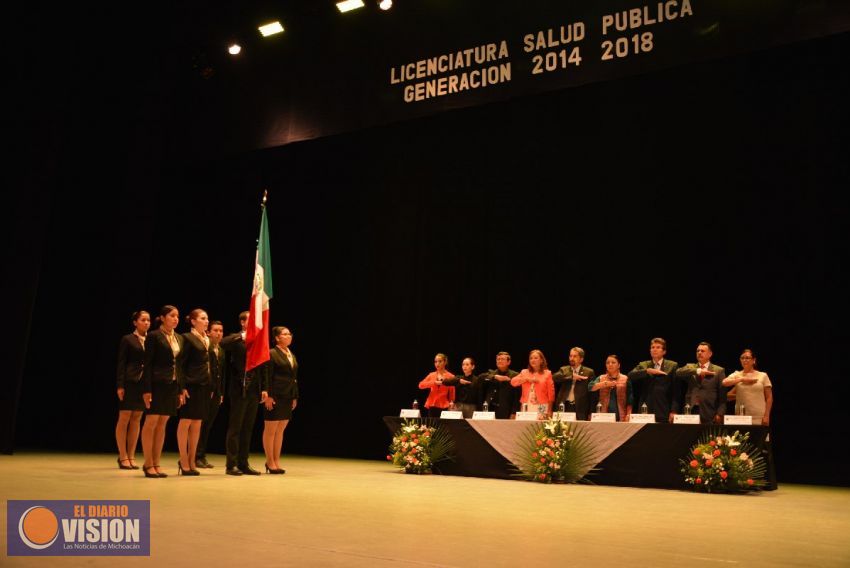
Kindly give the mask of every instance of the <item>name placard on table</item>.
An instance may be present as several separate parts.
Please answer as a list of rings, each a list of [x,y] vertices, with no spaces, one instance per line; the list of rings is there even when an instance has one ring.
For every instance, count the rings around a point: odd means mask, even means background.
[[[730,415],[724,415],[724,425],[752,425],[752,416]]]
[[[654,423],[656,422],[654,414],[643,414],[637,413],[639,414],[630,414],[630,422],[635,423]]]
[[[443,410],[440,415],[440,419],[463,419],[462,411]]]
[[[475,411],[472,416],[472,420],[496,420],[495,412]]]
[[[419,418],[421,417],[419,409],[401,409],[400,416],[402,418]]]
[[[537,421],[539,416],[538,412],[534,411],[529,411],[525,412],[517,412],[515,418],[518,421]]]
[[[692,415],[676,414],[673,421],[674,424],[700,424],[700,416],[697,414]]]
[[[600,422],[611,423],[616,422],[616,413],[591,413],[591,422]]]
[[[577,416],[575,412],[553,412],[553,419],[562,421],[563,422],[577,422]]]

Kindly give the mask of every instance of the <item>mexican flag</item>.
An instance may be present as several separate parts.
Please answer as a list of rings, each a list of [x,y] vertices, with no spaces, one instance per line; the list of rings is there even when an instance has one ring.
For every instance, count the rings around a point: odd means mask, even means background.
[[[246,372],[270,360],[270,344],[269,311],[270,301],[273,296],[272,285],[271,259],[269,241],[268,222],[264,195],[260,232],[256,256],[253,286],[245,341],[247,350],[246,359]]]

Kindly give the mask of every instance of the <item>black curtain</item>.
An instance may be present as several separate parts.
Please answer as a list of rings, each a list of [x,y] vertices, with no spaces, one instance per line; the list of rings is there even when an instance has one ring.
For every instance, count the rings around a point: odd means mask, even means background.
[[[581,345],[589,352],[586,363],[601,373],[606,354],[619,353],[627,369],[647,357],[650,337],[666,337],[669,358],[691,363],[698,341],[714,344],[714,362],[734,371],[741,348],[751,347],[774,382],[774,447],[780,481],[846,484],[849,461],[831,449],[834,435],[848,432],[840,413],[849,391],[839,369],[845,344],[846,230],[848,80],[845,68],[850,36],[844,35],[580,88],[519,99],[268,150],[189,161],[179,143],[188,97],[162,97],[132,114],[127,128],[104,127],[110,139],[88,137],[79,153],[97,149],[113,159],[103,170],[86,166],[82,155],[71,154],[58,173],[27,357],[16,438],[17,446],[111,451],[115,412],[113,377],[115,349],[133,310],[173,303],[184,313],[200,305],[232,332],[249,296],[262,190],[268,188],[274,287],[272,321],[291,327],[299,362],[302,399],[286,439],[287,452],[381,459],[389,441],[380,419],[426,394],[416,388],[436,352],[447,352],[455,372],[464,356],[476,357],[480,369],[493,366],[496,351],[509,350],[518,369],[532,348],[542,348],[552,368],[565,364],[570,346]],[[218,418],[209,449],[222,450],[225,415]],[[97,190],[110,185],[117,189],[105,200]]]

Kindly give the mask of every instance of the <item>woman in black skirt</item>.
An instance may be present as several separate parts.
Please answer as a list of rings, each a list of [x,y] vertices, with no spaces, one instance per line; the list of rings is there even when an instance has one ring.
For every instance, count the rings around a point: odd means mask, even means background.
[[[142,378],[144,354],[144,344],[150,324],[150,313],[140,310],[132,314],[132,321],[135,328],[133,333],[123,336],[119,344],[117,363],[117,396],[119,400],[119,414],[115,432],[116,440],[119,452],[118,465],[120,469],[139,469],[134,460],[139,437],[141,419],[145,406],[142,396]]]
[[[292,341],[292,334],[287,327],[275,326],[272,331],[276,346],[271,352],[267,370],[264,377],[262,397],[264,406],[264,421],[263,444],[266,457],[266,472],[274,474],[285,474],[279,463],[284,433],[297,403],[299,392],[297,381],[298,365],[294,355],[289,348]]]
[[[201,309],[193,309],[186,319],[191,327],[190,331],[182,335],[184,346],[178,376],[178,382],[180,397],[179,421],[177,431],[177,439],[180,458],[178,465],[178,473],[195,476],[201,473],[195,468],[196,456],[202,421],[207,415],[212,391],[209,352],[210,341],[206,333],[209,321],[207,313]]]
[[[166,425],[170,416],[176,416],[179,401],[177,379],[178,367],[184,340],[175,330],[179,321],[179,313],[176,307],[167,304],[160,311],[160,328],[149,333],[146,339],[143,378],[143,398],[147,410],[147,414],[142,431],[142,444],[145,460],[143,468],[146,477],[168,477],[160,468],[160,460],[165,437]]]

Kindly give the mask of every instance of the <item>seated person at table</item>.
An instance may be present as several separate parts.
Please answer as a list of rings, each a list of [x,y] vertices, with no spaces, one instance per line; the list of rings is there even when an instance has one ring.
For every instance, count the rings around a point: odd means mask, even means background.
[[[735,372],[722,381],[723,387],[734,387],[736,404],[735,412],[752,416],[752,424],[768,426],[773,401],[771,381],[766,373],[755,369],[757,361],[751,349],[746,349],[741,353],[740,360],[743,369]],[[740,411],[743,405],[743,412]]]
[[[602,412],[615,413],[617,421],[628,422],[632,411],[633,395],[631,382],[628,377],[620,372],[621,363],[619,356],[612,354],[606,358],[606,374],[597,377],[591,381],[589,386],[591,391],[599,393],[599,402]]]
[[[541,350],[532,350],[529,355],[529,362],[528,367],[511,379],[510,384],[515,387],[521,386],[522,390],[520,401],[525,409],[526,406],[529,412],[538,410],[538,414],[545,416],[551,415],[551,409],[555,396],[552,374],[549,370],[545,357]]]
[[[510,380],[519,373],[509,368],[512,359],[508,352],[502,351],[497,354],[496,361],[496,368],[483,373],[479,377],[481,384],[480,392],[482,407],[485,401],[488,406],[488,410],[494,412],[497,419],[509,419],[516,412],[519,406],[519,389],[511,386]]]
[[[710,359],[713,354],[709,343],[701,341],[696,350],[697,363],[692,363],[680,368],[676,372],[677,377],[687,381],[688,389],[686,394],[685,403],[698,410],[701,424],[721,424],[725,415],[726,393],[722,383],[725,378],[725,369],[711,363]]]
[[[443,385],[445,380],[455,376],[446,370],[447,360],[447,356],[441,353],[435,354],[434,364],[435,370],[427,375],[419,384],[419,389],[431,389],[425,404],[427,411],[427,415],[431,417],[439,417],[442,411],[450,408],[455,398],[455,387]]]
[[[464,418],[471,418],[473,414],[477,409],[477,402],[480,395],[478,392],[481,380],[474,375],[475,363],[471,357],[463,358],[462,367],[463,374],[456,375],[452,377],[444,379],[443,384],[446,386],[453,386],[456,392],[455,403],[462,413]]]
[[[680,412],[681,398],[680,380],[675,375],[678,366],[676,362],[664,358],[666,354],[666,341],[659,337],[651,339],[650,350],[651,360],[640,362],[628,375],[630,381],[637,395],[638,407],[644,402],[647,406],[648,413],[654,414],[656,422],[672,422],[675,413]]]
[[[589,381],[595,374],[594,370],[582,364],[585,357],[585,351],[579,347],[573,347],[569,353],[569,366],[563,366],[557,372],[553,373],[553,380],[559,387],[555,402],[556,406],[564,403],[566,412],[575,412],[578,420],[588,420],[591,407],[591,398],[588,388]]]

